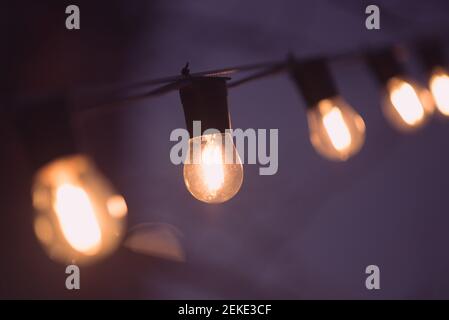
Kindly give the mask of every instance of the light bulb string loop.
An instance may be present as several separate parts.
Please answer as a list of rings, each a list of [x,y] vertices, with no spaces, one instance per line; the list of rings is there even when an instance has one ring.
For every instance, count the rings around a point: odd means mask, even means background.
[[[124,108],[131,104],[147,98],[157,97],[164,95],[173,91],[177,91],[184,86],[189,84],[194,78],[209,77],[227,77],[239,73],[250,73],[248,76],[228,82],[227,88],[234,88],[247,83],[284,72],[289,72],[295,63],[301,63],[316,59],[314,56],[296,58],[293,53],[289,53],[284,59],[280,60],[263,62],[224,68],[206,71],[191,73],[190,68],[190,64],[188,61],[181,70],[180,75],[166,77],[138,82],[133,84],[121,87],[119,91],[134,90],[145,87],[158,86],[149,91],[128,96],[121,98],[116,98],[112,101],[98,105],[78,110],[77,112],[91,116],[96,115],[101,112],[110,111]],[[379,51],[374,48],[366,49],[357,49],[349,51],[345,51],[331,55],[324,55],[320,57],[329,63],[338,62],[356,61],[364,58],[370,52],[374,52]],[[404,49],[405,43],[399,44],[384,45],[382,48],[397,48]]]

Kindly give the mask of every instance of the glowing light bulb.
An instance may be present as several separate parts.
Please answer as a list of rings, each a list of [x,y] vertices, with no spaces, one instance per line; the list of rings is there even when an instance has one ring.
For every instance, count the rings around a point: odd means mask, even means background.
[[[352,139],[348,128],[344,120],[341,112],[338,108],[333,106],[330,111],[323,116],[323,122],[324,126],[335,149],[340,151],[346,149],[350,146]]]
[[[323,99],[317,105],[310,108],[307,113],[311,142],[318,153],[332,160],[345,161],[360,150],[364,142],[365,136],[365,125],[363,119],[342,99],[337,97],[330,99]]]
[[[189,142],[188,157],[184,165],[184,177],[185,183],[190,193],[196,198],[201,201],[209,203],[222,203],[232,198],[240,189],[243,179],[243,167],[237,151],[233,143],[231,135],[227,133],[215,133],[192,138]]]
[[[120,195],[116,194],[111,186],[97,171],[89,159],[83,156],[77,155],[58,159],[41,168],[36,175],[32,193],[34,206],[37,214],[34,223],[34,229],[37,237],[52,258],[66,263],[74,261],[78,264],[88,263],[106,255],[114,250],[120,241],[125,224],[127,209],[125,200]]]
[[[81,187],[77,187],[70,184],[63,184],[58,186],[55,193],[54,210],[57,216],[61,230],[65,238],[72,248],[78,251],[89,255],[97,253],[101,244],[101,232],[100,227],[90,200],[86,192]]]
[[[449,117],[449,76],[447,71],[441,68],[435,68],[430,78],[429,85],[432,94],[438,111],[444,116]]]
[[[215,193],[223,187],[224,181],[224,172],[222,155],[222,151],[220,146],[212,144],[208,144],[203,150],[201,157],[202,165],[201,169],[202,169],[203,178],[208,189],[211,193]]]
[[[419,128],[425,124],[429,115],[433,113],[434,105],[430,92],[418,85],[400,78],[395,77],[389,80],[387,84],[387,96],[383,105],[383,111],[388,120],[398,129],[404,131],[410,131]]]

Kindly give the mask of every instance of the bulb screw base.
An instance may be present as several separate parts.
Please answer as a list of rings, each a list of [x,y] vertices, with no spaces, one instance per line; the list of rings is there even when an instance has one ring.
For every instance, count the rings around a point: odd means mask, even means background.
[[[393,48],[387,48],[365,54],[365,60],[369,67],[372,71],[376,78],[382,86],[385,86],[390,79],[394,77],[401,76],[405,74],[404,70],[399,58],[399,50],[398,46]]]
[[[188,130],[191,138],[193,138],[195,133],[198,137],[198,133],[193,131],[193,121],[201,121],[201,127],[202,131],[210,129],[215,129],[223,133],[231,127],[227,101],[227,89],[226,80],[229,78],[217,77],[192,77],[187,85],[181,87],[179,91]]]
[[[320,58],[298,62],[294,58],[290,57],[290,74],[298,89],[302,94],[307,103],[307,107],[311,108],[318,104],[321,100],[337,96],[338,92],[334,82],[329,68],[327,62],[324,58]]]
[[[418,43],[416,47],[416,51],[423,65],[428,76],[430,76],[432,72],[435,67],[443,67],[447,65],[447,61],[444,54],[444,50],[442,44],[436,39],[425,39]]]

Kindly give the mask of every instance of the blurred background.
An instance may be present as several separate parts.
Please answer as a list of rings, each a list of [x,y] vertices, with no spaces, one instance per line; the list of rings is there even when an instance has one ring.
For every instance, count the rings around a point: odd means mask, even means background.
[[[233,199],[221,205],[208,205],[193,199],[184,185],[181,166],[174,166],[169,160],[171,130],[185,126],[178,92],[98,113],[81,112],[98,101],[127,93],[98,90],[106,84],[126,83],[178,74],[188,60],[192,72],[283,58],[290,51],[301,57],[324,55],[390,44],[448,29],[448,1],[375,1],[381,10],[381,30],[368,31],[365,27],[365,1],[236,1],[123,1],[1,1],[0,17],[2,37],[0,55],[1,108],[0,125],[0,298],[279,299],[348,299],[449,298],[449,254],[447,247],[449,240],[449,124],[436,117],[422,130],[411,135],[401,135],[392,129],[382,116],[377,84],[362,61],[350,60],[332,64],[332,69],[342,95],[364,118],[367,128],[366,142],[360,154],[344,163],[330,162],[318,155],[310,144],[303,100],[285,73],[229,90],[229,106],[234,128],[279,128],[279,172],[273,176],[258,176],[258,165],[246,165],[243,186]],[[65,266],[49,259],[35,237],[32,224],[33,214],[30,197],[32,173],[27,155],[9,113],[19,101],[62,95],[66,97],[75,110],[75,134],[81,149],[92,157],[102,171],[126,198],[129,210],[128,229],[150,224],[162,225],[173,230],[183,255],[180,261],[136,253],[122,247],[102,262],[81,268],[81,290],[69,291],[65,288]],[[381,290],[368,291],[365,287],[365,267],[371,264],[379,265],[381,272]],[[65,29],[65,7],[70,4],[79,5],[81,13],[81,30]],[[412,55],[407,66],[417,79],[424,80],[421,68]]]

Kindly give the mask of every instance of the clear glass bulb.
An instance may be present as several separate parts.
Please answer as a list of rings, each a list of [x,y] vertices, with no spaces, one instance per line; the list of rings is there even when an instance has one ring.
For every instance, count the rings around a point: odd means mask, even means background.
[[[85,264],[106,255],[114,250],[120,241],[124,229],[127,212],[127,207],[124,198],[116,193],[112,187],[95,168],[94,164],[86,157],[81,155],[76,155],[57,159],[41,168],[36,174],[32,191],[33,205],[36,211],[36,216],[34,222],[34,229],[37,237],[48,253],[50,257],[65,263],[74,262],[78,264]]]
[[[339,161],[345,161],[360,150],[363,145],[365,138],[365,125],[363,120],[359,114],[355,111],[340,97],[333,97],[335,98],[321,100],[317,105],[308,109],[307,114],[311,142],[318,153],[329,159]]]
[[[413,82],[400,78],[394,77],[389,80],[387,84],[385,100],[383,106],[383,111],[386,117],[391,123],[395,127],[400,130],[405,132],[415,130],[423,126],[427,121],[429,117],[434,111],[434,103],[431,95],[429,91]]]
[[[433,70],[429,83],[429,87],[434,99],[436,107],[440,114],[444,116],[449,117],[449,75],[446,69],[438,67]]]
[[[222,203],[232,198],[239,190],[243,181],[243,167],[237,151],[233,143],[232,136],[228,133],[214,133],[206,135],[195,137],[189,140],[188,155],[184,165],[184,178],[187,188],[192,195],[199,200],[208,203]]]

